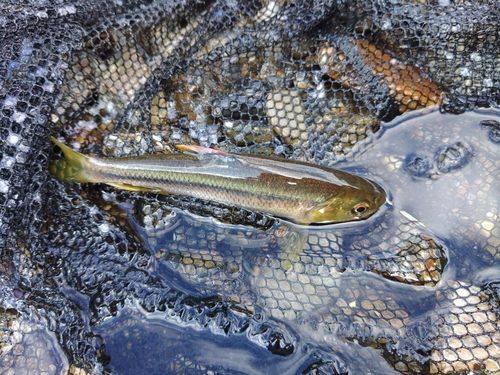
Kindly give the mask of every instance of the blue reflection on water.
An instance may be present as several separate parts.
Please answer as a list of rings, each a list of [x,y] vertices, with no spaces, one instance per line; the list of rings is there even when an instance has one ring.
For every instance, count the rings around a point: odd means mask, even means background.
[[[499,251],[500,146],[492,141],[487,128],[479,124],[481,120],[495,120],[497,113],[483,111],[456,116],[422,112],[401,118],[393,124],[387,124],[374,141],[351,162],[336,166],[361,174],[379,183],[389,191],[392,204],[370,220],[360,223],[306,228],[278,222],[267,232],[246,227],[224,225],[215,221],[178,213],[172,218],[173,224],[159,236],[134,223],[145,244],[156,258],[152,271],[175,288],[196,297],[217,296],[235,317],[239,315],[243,329],[229,333],[222,328],[229,318],[227,314],[217,323],[204,326],[198,322],[143,313],[133,304],[95,330],[104,337],[111,360],[110,367],[118,374],[147,373],[229,373],[233,374],[288,373],[293,374],[311,371],[385,374],[398,373],[389,362],[394,361],[387,354],[426,362],[441,328],[433,323],[452,309],[439,296],[450,292],[453,280],[480,286],[499,276],[496,271],[483,274],[480,270],[498,265]],[[426,285],[412,284],[411,275],[387,275],[405,251],[419,241],[442,252],[444,272]],[[269,326],[287,334],[293,350],[285,355],[269,349],[269,343],[253,331],[263,322],[269,322]],[[388,338],[394,342],[385,349],[374,344],[381,338]]]

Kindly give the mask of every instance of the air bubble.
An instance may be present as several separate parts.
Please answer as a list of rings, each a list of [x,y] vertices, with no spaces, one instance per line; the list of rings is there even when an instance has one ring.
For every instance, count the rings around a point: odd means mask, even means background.
[[[98,226],[99,230],[102,234],[109,233],[110,231],[110,226],[108,224],[104,223]]]
[[[488,135],[490,140],[495,143],[500,143],[500,122],[495,120],[484,120],[479,123],[484,127],[488,127],[489,128]]]
[[[12,145],[17,145],[17,144],[19,141],[19,136],[12,134],[7,138],[7,142]]]
[[[405,168],[407,172],[414,176],[420,177],[426,175],[428,171],[432,168],[432,163],[427,156],[423,155],[412,155],[407,158],[405,164]]]
[[[8,192],[9,188],[9,185],[7,181],[0,180],[0,193],[4,193],[4,194]]]
[[[464,143],[459,141],[454,144],[445,147],[442,151],[438,153],[436,159],[438,168],[441,172],[446,173],[452,170],[461,168],[467,164],[472,154],[469,146]]]

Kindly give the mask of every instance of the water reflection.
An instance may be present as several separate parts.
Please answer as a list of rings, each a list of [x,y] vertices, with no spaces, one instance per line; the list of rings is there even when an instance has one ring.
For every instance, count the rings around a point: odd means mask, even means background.
[[[119,373],[135,373],[119,365],[122,357],[146,355],[144,348],[152,344],[144,339],[153,330],[163,353],[177,353],[161,367],[174,373],[178,361],[197,374],[220,367],[229,373],[296,373],[313,370],[376,374],[494,370],[500,359],[495,287],[499,273],[494,268],[500,255],[499,201],[500,197],[500,146],[491,139],[490,126],[480,125],[481,120],[493,121],[497,114],[485,112],[468,113],[458,117],[435,112],[408,116],[389,126],[351,162],[339,166],[355,171],[383,185],[391,194],[392,205],[365,222],[321,227],[301,227],[278,221],[266,231],[245,226],[225,225],[214,220],[178,213],[170,216],[155,210],[141,213],[132,224],[156,259],[152,271],[175,288],[201,298],[216,296],[235,313],[247,319],[249,327],[267,321],[291,334],[294,348],[286,359],[272,354],[244,335],[238,337],[216,336],[201,327],[196,331],[172,323],[166,315],[160,318],[127,317],[133,310],[107,322],[98,332],[105,338],[112,367]],[[121,339],[123,319],[128,319],[137,338]],[[167,342],[181,342],[176,349],[163,346]],[[153,227],[154,217],[163,219],[158,228]]]
[[[249,341],[253,337],[247,332],[227,336],[222,332],[215,332],[199,327],[188,327],[184,324],[169,320],[167,316],[159,314],[148,314],[136,306],[131,305],[121,311],[117,317],[97,328],[96,332],[108,338],[106,342],[107,349],[111,356],[110,368],[116,373],[123,374],[229,374],[294,374],[298,368],[304,368],[310,354],[300,351],[290,356],[276,356],[266,349]]]

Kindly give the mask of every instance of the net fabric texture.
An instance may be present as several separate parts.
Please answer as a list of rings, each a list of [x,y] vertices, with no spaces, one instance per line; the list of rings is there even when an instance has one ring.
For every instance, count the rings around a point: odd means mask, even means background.
[[[54,372],[63,369],[76,373],[104,372],[108,361],[103,343],[91,328],[117,312],[126,299],[133,298],[148,312],[169,311],[171,316],[236,332],[251,329],[271,351],[282,355],[294,350],[291,335],[273,324],[260,326],[227,301],[178,288],[148,271],[153,257],[126,221],[123,202],[136,200],[136,212],[145,212],[144,228],[166,225],[169,218],[161,213],[149,218],[151,204],[140,202],[141,194],[127,193],[111,202],[92,189],[83,191],[57,182],[48,174],[47,164],[54,152],[48,136],[60,136],[73,148],[100,156],[120,156],[173,151],[173,144],[196,144],[230,151],[282,156],[329,166],[349,158],[378,132],[381,123],[410,111],[438,104],[444,112],[459,113],[479,107],[496,107],[500,101],[499,9],[497,2],[435,1],[424,2],[332,1],[119,1],[76,2],[50,1],[5,1],[0,4],[0,230],[1,266],[0,345],[5,369],[15,363]],[[229,221],[269,228],[273,220],[239,210],[172,197],[168,204]],[[346,367],[326,355],[322,360],[306,368],[309,373],[340,372]],[[426,371],[413,364],[415,357],[389,353],[388,362],[414,373]],[[50,356],[28,354],[30,346],[41,347],[49,340],[64,353]],[[480,294],[480,286],[466,284],[472,294]],[[454,362],[445,352],[442,367]],[[190,366],[181,360],[180,374]],[[370,346],[382,345],[378,336]],[[489,311],[495,311],[495,302],[489,302]],[[491,291],[490,300],[499,297]]]

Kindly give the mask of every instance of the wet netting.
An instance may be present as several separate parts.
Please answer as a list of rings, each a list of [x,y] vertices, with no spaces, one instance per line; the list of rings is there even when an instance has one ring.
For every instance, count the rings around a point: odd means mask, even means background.
[[[273,1],[93,0],[87,1],[3,0],[0,5],[0,372],[7,374],[431,374],[500,374],[500,297],[499,161],[500,122],[494,119],[500,102],[500,4],[496,1],[429,0],[377,1],[281,0]],[[384,155],[381,147],[364,159],[375,165],[359,163],[355,169],[382,184],[394,200],[394,207],[359,225],[310,229],[240,208],[178,196],[123,191],[109,186],[58,182],[48,171],[49,161],[63,157],[50,139],[51,135],[81,153],[104,158],[178,152],[174,144],[199,145],[231,152],[274,156],[326,166],[346,166],[379,140],[386,124],[414,113],[424,114],[437,110],[452,124],[427,128],[425,120],[404,136],[422,143],[421,149]],[[442,198],[408,197],[423,204],[414,210],[397,206],[408,187],[391,173],[398,170],[434,197],[439,183],[455,178]],[[421,221],[427,207],[443,206],[454,195],[457,188],[456,206]],[[494,114],[469,129],[461,116],[482,111]],[[452,215],[457,221],[448,236],[433,225],[443,225]],[[420,153],[435,136],[442,142],[427,154]]]

